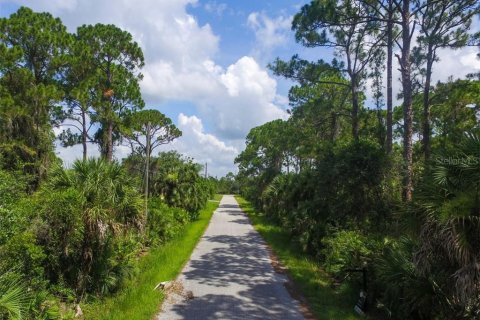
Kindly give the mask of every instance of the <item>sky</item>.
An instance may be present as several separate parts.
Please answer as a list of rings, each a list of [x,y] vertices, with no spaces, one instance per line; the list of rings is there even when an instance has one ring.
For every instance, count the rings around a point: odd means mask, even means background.
[[[176,150],[202,164],[208,163],[209,175],[220,177],[230,171],[235,172],[234,158],[245,148],[245,138],[251,128],[272,120],[288,118],[288,90],[293,83],[274,76],[267,68],[267,64],[277,58],[288,59],[297,52],[302,58],[313,60],[331,60],[335,53],[330,49],[317,49],[304,48],[295,42],[291,26],[292,17],[308,0],[241,0],[234,1],[208,0],[41,0],[0,0],[0,16],[8,16],[22,5],[27,6],[36,11],[46,11],[61,19],[71,33],[82,24],[111,23],[131,33],[144,52],[145,66],[141,71],[144,77],[140,84],[146,108],[158,110],[170,117],[184,134],[168,146],[162,146],[158,151]],[[454,51],[446,50],[440,51],[440,62],[434,68],[434,81],[445,80],[450,76],[460,78],[471,72],[480,71],[480,61],[476,58],[477,48],[472,47]],[[68,148],[57,147],[57,153],[67,165],[81,156],[81,145]],[[119,160],[129,154],[129,147],[118,146],[114,154]],[[398,93],[400,88],[399,75],[394,73],[394,94]],[[99,154],[97,147],[92,145],[89,149],[89,155],[94,156]],[[480,24],[477,19],[473,25],[473,30],[479,31]],[[367,84],[365,90],[368,96],[371,87]]]

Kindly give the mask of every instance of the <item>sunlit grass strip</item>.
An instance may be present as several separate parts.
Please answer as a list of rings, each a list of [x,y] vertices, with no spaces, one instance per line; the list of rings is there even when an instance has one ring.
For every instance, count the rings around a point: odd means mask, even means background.
[[[188,260],[197,243],[207,227],[213,213],[218,206],[220,202],[208,202],[206,208],[200,212],[199,219],[187,225],[181,234],[161,247],[153,249],[144,257],[140,260],[139,265],[140,271],[137,276],[127,282],[124,289],[113,297],[110,297],[89,305],[84,306],[85,319],[145,320],[152,319],[154,315],[158,312],[161,304],[164,297],[161,291],[153,289],[160,282],[174,279],[179,273]],[[221,195],[217,195],[214,200],[220,201]]]
[[[263,215],[255,212],[249,202],[238,196],[234,196],[242,209],[249,217],[254,227],[262,236],[269,245],[278,258],[282,265],[286,267],[290,276],[293,280],[300,291],[307,300],[311,311],[319,320],[329,320],[338,319],[347,320],[360,318],[352,311],[358,297],[356,292],[346,285],[343,285],[336,289],[332,289],[330,278],[321,267],[319,263],[315,261],[301,250],[295,242],[291,240],[291,236],[279,226],[271,222]]]

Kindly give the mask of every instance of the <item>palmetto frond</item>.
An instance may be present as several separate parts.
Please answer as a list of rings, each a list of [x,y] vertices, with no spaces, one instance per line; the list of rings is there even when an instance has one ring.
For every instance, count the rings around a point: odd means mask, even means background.
[[[479,199],[480,189],[480,136],[472,133],[466,136],[464,140],[458,145],[457,152],[446,157],[433,166],[430,180],[426,179],[420,187],[416,201],[411,211],[420,217],[421,222],[420,241],[419,248],[414,256],[414,261],[417,269],[422,275],[427,275],[437,268],[437,264],[443,264],[442,268],[450,273],[447,281],[451,281],[450,291],[452,300],[461,305],[467,305],[472,298],[480,294],[480,204]]]
[[[16,276],[12,272],[8,272],[0,276],[0,314],[5,313],[12,319],[23,319],[23,317],[26,313],[28,309],[30,302],[31,298],[28,292],[26,285]]]

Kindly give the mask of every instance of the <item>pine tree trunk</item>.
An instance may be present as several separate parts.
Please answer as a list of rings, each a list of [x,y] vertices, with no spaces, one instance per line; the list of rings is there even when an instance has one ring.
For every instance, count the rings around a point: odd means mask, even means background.
[[[387,27],[387,86],[387,108],[386,125],[387,129],[386,136],[386,149],[387,153],[392,153],[393,137],[393,101],[392,78],[393,50],[393,13],[392,0],[389,0],[389,7]]]
[[[113,124],[112,120],[108,120],[107,126],[106,141],[106,148],[105,153],[106,151],[105,159],[106,157],[107,162],[112,162],[113,158]]]
[[[352,83],[351,87],[352,95],[352,134],[355,140],[358,140],[359,136],[359,129],[358,116],[359,108],[358,95],[356,83],[356,78],[352,78]]]
[[[84,162],[87,158],[87,135],[86,120],[86,116],[85,111],[82,110],[82,138],[83,156],[83,157]]]
[[[427,53],[427,63],[426,72],[425,85],[423,97],[423,134],[422,141],[424,156],[425,161],[428,162],[431,156],[431,144],[430,139],[431,135],[430,120],[430,90],[431,78],[433,61],[434,57],[433,50],[430,46]]]
[[[404,99],[403,104],[404,131],[403,144],[404,175],[403,180],[403,188],[402,197],[403,201],[408,202],[412,200],[413,180],[413,147],[412,143],[413,129],[412,91],[411,67],[410,58],[410,31],[410,0],[404,0],[402,8],[402,47],[401,66],[403,95]]]
[[[145,220],[147,223],[148,219],[148,205],[149,185],[149,172],[150,154],[151,142],[150,127],[150,123],[147,123],[146,146],[146,155],[145,176],[145,184],[144,188],[145,206]]]

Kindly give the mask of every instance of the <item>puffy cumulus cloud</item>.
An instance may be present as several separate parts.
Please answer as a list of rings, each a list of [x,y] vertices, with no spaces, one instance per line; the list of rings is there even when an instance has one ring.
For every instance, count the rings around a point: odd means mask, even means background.
[[[210,116],[216,120],[219,132],[225,137],[233,139],[239,139],[245,137],[251,127],[257,126],[271,120],[279,118],[287,118],[286,112],[274,103],[277,99],[275,79],[271,78],[265,70],[261,69],[257,62],[251,57],[243,57],[234,64],[228,67],[224,74],[219,75],[221,84],[226,91],[221,94],[222,100],[211,101],[207,101],[202,105],[205,109],[210,111]]]
[[[210,59],[190,67],[188,72],[182,72],[173,65],[161,62],[153,69],[153,73],[146,73],[144,80],[144,89],[154,92],[163,92],[163,96],[173,99],[186,99],[195,103],[202,117],[208,117],[216,134],[225,139],[243,139],[251,128],[277,118],[286,118],[287,114],[277,101],[283,101],[281,97],[277,95],[277,82],[251,57],[245,56],[225,69],[217,65]]]
[[[183,133],[182,137],[173,142],[168,148],[172,148],[185,155],[194,158],[196,162],[203,164],[207,163],[209,174],[213,176],[222,176],[233,170],[232,165],[239,152],[236,147],[228,145],[213,134],[205,132],[201,119],[196,116],[190,116],[180,113],[178,117],[178,127]]]
[[[439,61],[434,64],[432,77],[434,81],[446,81],[452,75],[454,79],[459,78],[464,78],[468,73],[480,72],[480,61],[477,57],[478,49],[474,47],[466,47],[458,50],[446,49],[440,49],[438,53]]]
[[[274,48],[287,44],[288,40],[292,37],[290,27],[291,29],[292,16],[279,16],[275,18],[272,18],[262,12],[251,12],[247,19],[247,26],[251,28],[255,33],[256,43],[253,53],[255,56],[264,57],[269,59]]]
[[[241,145],[250,128],[271,120],[288,116],[280,105],[282,98],[276,94],[277,82],[251,57],[243,57],[229,66],[222,67],[215,63],[220,39],[212,30],[209,24],[200,25],[196,18],[187,12],[187,6],[199,6],[198,0],[144,0],[140,1],[126,0],[113,1],[101,0],[39,0],[35,1],[19,0],[12,0],[8,2],[28,6],[37,11],[48,11],[60,18],[72,33],[82,24],[111,23],[130,32],[144,51],[146,63],[142,71],[144,78],[141,84],[142,92],[148,106],[163,103],[169,100],[190,101],[198,107],[199,116],[204,119],[208,117],[212,133],[224,140],[229,141],[236,146]],[[285,41],[284,31],[289,28],[290,18],[283,17],[272,19],[258,13],[249,17],[249,24],[257,34],[258,43],[265,43],[265,49],[280,45]],[[184,135],[178,146],[186,146],[188,141],[193,141],[199,137],[198,117],[181,117]],[[213,1],[205,3],[205,9],[220,14],[226,9],[224,4]],[[68,159],[73,152],[80,154],[78,147],[58,151]],[[202,141],[213,148],[212,136],[206,135]],[[207,158],[207,153],[199,153],[200,161]],[[228,166],[233,169],[230,155]],[[195,126],[189,130],[188,125]]]
[[[205,83],[205,78],[200,78],[203,64],[217,53],[219,39],[213,32],[209,24],[199,25],[195,17],[186,12],[187,5],[195,5],[197,0],[144,0],[140,1],[124,0],[115,2],[104,0],[68,0],[64,2],[60,0],[39,0],[34,2],[23,0],[16,0],[15,3],[29,6],[38,11],[50,11],[54,16],[59,16],[71,32],[75,31],[77,27],[83,24],[112,23],[130,32],[142,48],[144,52],[146,63],[142,71],[146,79],[141,83],[146,100],[153,103],[163,102],[165,98],[176,97],[188,90],[201,91],[205,87],[194,85],[194,83]]]

